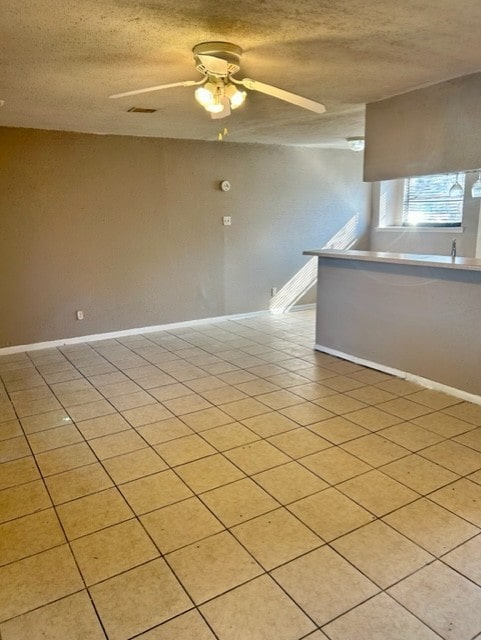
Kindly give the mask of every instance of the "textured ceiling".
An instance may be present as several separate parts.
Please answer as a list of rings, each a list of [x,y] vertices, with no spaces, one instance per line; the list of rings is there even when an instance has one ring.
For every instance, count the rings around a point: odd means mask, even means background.
[[[0,112],[0,125],[66,130],[99,133],[213,140],[225,125],[228,129],[228,141],[343,146],[345,137],[363,134],[364,103],[481,70],[481,2],[477,0],[270,0],[48,0],[0,0],[0,40],[3,46],[0,61],[0,98],[6,101]],[[226,119],[214,121],[193,99],[193,88],[175,88],[133,98],[109,100],[109,94],[200,77],[195,70],[191,50],[196,43],[211,40],[227,40],[244,48],[239,77],[252,77],[324,103],[328,113],[319,115],[251,91],[245,105]],[[154,114],[126,113],[133,106],[157,108]]]

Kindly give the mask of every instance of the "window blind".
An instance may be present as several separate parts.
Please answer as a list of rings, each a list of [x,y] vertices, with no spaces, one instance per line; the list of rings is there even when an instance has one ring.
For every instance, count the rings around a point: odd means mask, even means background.
[[[404,188],[402,226],[460,226],[462,221],[463,203],[463,195],[456,197],[450,196],[449,192],[456,180],[456,174],[443,174],[437,175],[414,177],[405,180]],[[458,180],[464,191],[465,181],[465,173],[459,173]]]

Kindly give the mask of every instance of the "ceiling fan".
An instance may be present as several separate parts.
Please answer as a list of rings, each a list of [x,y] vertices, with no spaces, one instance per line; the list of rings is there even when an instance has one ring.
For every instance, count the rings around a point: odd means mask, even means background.
[[[114,99],[177,87],[197,86],[195,93],[195,98],[211,115],[213,119],[223,118],[230,115],[232,110],[242,105],[246,97],[246,93],[243,89],[253,90],[279,99],[319,114],[323,113],[327,110],[323,104],[273,86],[248,78],[238,79],[233,76],[239,71],[242,48],[232,43],[218,41],[201,43],[193,47],[195,67],[203,76],[200,80],[190,80],[155,86],[116,94],[109,96]]]

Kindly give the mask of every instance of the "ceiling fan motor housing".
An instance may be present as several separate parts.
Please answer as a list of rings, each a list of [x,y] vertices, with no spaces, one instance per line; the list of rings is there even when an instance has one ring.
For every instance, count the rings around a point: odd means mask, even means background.
[[[240,65],[240,60],[242,53],[242,48],[232,43],[215,41],[213,42],[207,42],[198,44],[193,48],[193,52],[197,70],[204,75],[217,75],[220,77],[226,77],[239,71]],[[209,56],[224,60],[227,64],[227,73],[217,74],[213,74],[211,69],[207,69],[199,56]]]

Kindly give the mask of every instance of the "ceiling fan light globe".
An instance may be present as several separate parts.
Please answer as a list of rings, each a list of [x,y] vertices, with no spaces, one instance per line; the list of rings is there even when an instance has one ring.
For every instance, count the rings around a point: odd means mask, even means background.
[[[214,94],[207,85],[199,87],[195,90],[195,98],[200,105],[206,108],[210,105],[214,104],[215,100],[215,96]]]
[[[244,103],[246,96],[246,92],[242,91],[236,91],[236,92],[230,99],[231,108],[234,109],[238,108],[240,106]]]
[[[225,86],[224,92],[225,96],[229,98],[231,108],[236,109],[244,103],[246,96],[246,92],[238,89],[234,84],[230,83]]]
[[[214,102],[214,103],[206,105],[205,104],[205,109],[210,112],[213,113],[219,113],[223,111],[224,110],[224,106],[223,104],[218,102]]]

